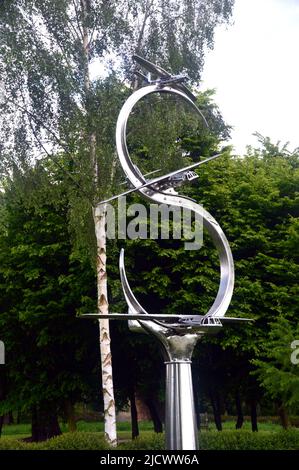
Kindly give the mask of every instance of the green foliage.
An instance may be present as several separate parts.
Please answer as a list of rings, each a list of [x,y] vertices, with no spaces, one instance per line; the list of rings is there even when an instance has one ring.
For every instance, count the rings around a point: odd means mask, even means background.
[[[116,76],[132,80],[132,54],[137,52],[157,61],[174,72],[186,70],[194,82],[199,80],[202,68],[205,46],[212,47],[214,28],[220,23],[228,21],[232,13],[233,0],[221,0],[205,2],[201,0],[180,2],[155,0],[139,1],[126,0],[116,1],[95,0],[83,2],[78,0],[16,1],[12,2],[4,0],[0,7],[0,79],[4,97],[0,102],[1,124],[0,128],[1,146],[0,174],[8,175],[16,168],[24,172],[39,157],[50,156],[62,173],[69,195],[69,219],[73,242],[80,252],[84,250],[95,265],[95,240],[91,204],[113,193],[119,181],[114,145],[114,132],[117,114],[128,90],[117,81]],[[91,81],[90,67],[92,62],[102,69],[106,67],[110,75],[105,81],[100,78]],[[57,155],[63,152],[64,156],[63,165]],[[108,57],[114,56],[118,59],[112,62]]]
[[[44,184],[44,168],[38,166],[27,174],[28,179],[33,179],[35,184],[31,189],[30,198],[26,194],[27,182],[21,177],[16,177],[6,189],[4,198],[5,218],[5,228],[0,237],[0,294],[1,298],[0,319],[1,339],[5,342],[7,358],[7,395],[0,405],[0,413],[15,409],[31,411],[35,406],[43,406],[50,411],[63,412],[65,400],[73,402],[88,396],[92,393],[92,374],[98,361],[98,355],[96,346],[97,330],[88,323],[83,323],[76,318],[76,309],[92,307],[95,294],[95,279],[87,261],[79,260],[73,256],[66,222],[67,208],[65,194],[59,184]]]
[[[146,437],[147,438],[141,437],[140,437],[136,439],[129,442],[120,444],[118,447],[119,450],[164,450],[165,448],[165,436],[162,434],[156,434],[152,433],[152,434]]]
[[[299,446],[299,433],[296,429],[274,433],[264,432],[254,433],[243,431],[202,432],[199,437],[199,450],[298,450]],[[4,439],[0,440],[0,450],[104,450],[109,448],[103,438],[93,433],[77,432],[75,433],[67,433],[63,435],[42,443],[27,443],[13,439]],[[145,438],[141,437],[133,441],[119,444],[116,450],[165,450],[164,435],[153,434]]]
[[[297,317],[299,261],[298,254],[299,175],[298,170],[298,152],[292,154],[283,148],[272,147],[265,142],[266,147],[252,151],[244,158],[233,157],[228,150],[225,156],[199,169],[200,181],[185,193],[203,204],[219,222],[231,245],[235,262],[236,282],[234,294],[228,314],[253,318],[256,322],[247,325],[227,327],[216,338],[205,338],[198,349],[194,363],[201,396],[209,396],[211,390],[227,391],[233,399],[236,389],[249,401],[263,399],[255,377],[249,375],[254,368],[251,359],[263,356],[263,347],[271,338],[270,334],[274,317],[281,316],[294,322]],[[129,279],[138,298],[149,312],[205,314],[216,296],[219,280],[219,263],[217,254],[208,237],[204,233],[204,246],[198,251],[186,251],[182,243],[175,240],[139,240],[126,242],[126,262]],[[117,306],[120,299],[114,297],[116,301]]]
[[[0,7],[0,76],[5,98],[0,103],[2,119],[1,133],[3,138],[1,170],[6,171],[17,165],[26,168],[35,156],[34,149],[44,155],[50,150],[51,156],[59,150],[67,153],[77,167],[82,168],[82,158],[85,153],[83,169],[90,188],[94,169],[94,158],[89,154],[91,147],[90,137],[96,130],[103,135],[108,136],[105,126],[97,126],[98,113],[109,115],[110,107],[97,99],[97,80],[91,82],[89,68],[94,61],[100,65],[118,72],[120,76],[132,77],[132,53],[139,53],[159,62],[174,72],[186,70],[194,81],[198,81],[202,70],[205,47],[212,47],[214,30],[219,23],[227,22],[232,14],[234,0],[192,1],[155,0],[137,1],[127,0],[115,1],[95,0],[83,2],[76,0],[31,0],[26,2],[3,0]],[[101,141],[97,141],[96,145],[99,173],[104,179],[107,162],[102,153]],[[110,155],[109,175],[114,156]],[[112,61],[108,56],[116,56],[117,60]],[[76,171],[73,178],[80,181]],[[111,177],[104,182],[109,186]]]
[[[293,351],[291,347],[292,342],[299,339],[299,326],[297,322],[291,322],[280,316],[277,321],[273,322],[269,336],[268,341],[263,344],[262,352],[262,358],[253,360],[254,365],[257,366],[256,376],[261,384],[271,398],[278,401],[282,401],[284,405],[290,409],[298,409],[299,403],[299,369],[298,364],[293,364],[291,360],[291,354]]]
[[[230,127],[224,123],[217,107],[213,101],[213,89],[202,93],[197,93],[197,104],[206,120],[201,119],[191,106],[176,96],[165,93],[148,95],[135,105],[134,111],[130,116],[127,126],[127,144],[131,159],[138,167],[143,175],[154,170],[160,171],[155,176],[176,170],[197,161],[201,158],[206,158],[219,149],[219,142],[229,136]],[[208,121],[208,129],[205,121]]]
[[[109,448],[103,437],[101,437],[95,433],[81,432],[77,432],[73,433],[67,433],[40,443],[28,443],[23,441],[12,439],[0,439],[0,449],[3,450],[104,450]]]
[[[31,446],[20,440],[16,439],[1,439],[0,442],[0,449],[3,450],[30,450],[30,448]]]
[[[258,351],[257,332],[263,333],[264,325],[273,319],[273,315],[282,313],[287,316],[294,317],[298,295],[298,259],[296,253],[290,246],[290,233],[294,234],[294,246],[297,235],[298,194],[299,174],[287,157],[277,157],[269,161],[258,156],[248,156],[243,160],[227,155],[218,160],[202,167],[199,171],[200,178],[199,184],[188,190],[188,194],[204,204],[220,223],[231,244],[236,266],[236,288],[230,311],[232,315],[250,315],[258,320],[253,328],[249,327],[245,330],[255,335],[256,341],[242,345]],[[133,242],[128,242],[128,254],[134,249],[134,261],[129,260],[129,274],[133,267],[138,276],[132,274],[138,292],[150,298],[152,312],[156,302],[165,305],[164,312],[176,311],[204,314],[210,305],[218,286],[218,258],[205,234],[203,247],[199,250],[186,252],[183,245],[175,241],[138,240]]]
[[[7,194],[0,193],[0,293],[1,297],[0,328],[12,366],[9,375],[11,390],[2,410],[19,406],[31,407],[41,397],[58,402],[66,395],[73,399],[87,392],[84,374],[94,366],[94,350],[91,354],[88,344],[97,344],[95,327],[79,324],[74,312],[92,309],[95,296],[94,279],[87,257],[95,254],[91,207],[95,195],[101,198],[116,191],[121,172],[115,163],[114,130],[117,113],[130,90],[120,81],[131,69],[131,53],[137,52],[175,72],[186,70],[195,84],[201,76],[205,46],[213,46],[213,32],[216,25],[229,20],[234,2],[230,0],[159,1],[59,1],[1,1],[0,12],[0,78],[4,93],[1,103],[1,173],[9,178],[0,182]],[[225,157],[199,169],[200,184],[185,190],[186,194],[203,203],[221,224],[232,246],[236,269],[236,287],[229,313],[238,316],[250,316],[256,320],[254,325],[228,328],[216,338],[206,339],[195,362],[196,374],[201,376],[201,390],[208,396],[212,383],[226,391],[233,378],[233,388],[241,388],[247,399],[260,394],[254,377],[249,376],[252,357],[264,360],[263,346],[268,340],[274,318],[279,315],[292,323],[298,301],[298,152],[290,153],[285,146],[275,145],[260,136],[261,150],[249,149],[245,159],[235,158],[227,148]],[[187,253],[180,242],[147,240],[126,243],[128,275],[142,303],[152,312],[206,313],[218,290],[219,268],[217,254],[206,236],[203,249]],[[161,101],[136,132],[132,145],[133,156],[142,169],[148,170],[165,160],[164,170],[217,152],[230,131],[211,99],[211,92],[198,95],[198,103],[213,130],[208,136],[194,126],[190,117],[182,116],[178,103],[169,103],[169,110],[176,118],[169,122]],[[131,386],[144,387],[147,380],[159,392],[162,387],[163,364],[158,368],[157,348],[151,341],[129,334],[125,325],[115,325],[112,332],[114,336],[114,361],[122,404],[126,401]],[[125,309],[118,276],[117,259],[121,243],[109,242],[110,295],[115,312]],[[104,64],[108,52],[120,59],[113,67],[119,73],[104,80],[90,81],[88,68],[94,58]],[[30,169],[37,155],[44,157],[48,153],[53,162]],[[153,139],[151,128],[155,123],[159,138]],[[72,251],[67,223],[76,249]],[[86,359],[90,353],[93,358],[86,369]],[[292,400],[288,391],[283,399]],[[165,159],[166,142],[170,149]]]
[[[182,0],[178,2],[174,0],[163,1],[159,0],[130,0],[128,4],[133,20],[131,24],[131,36],[126,39],[122,52],[126,63],[131,65],[131,55],[135,53],[157,62],[162,66],[176,73],[186,70],[191,79],[196,83],[200,79],[206,48],[213,48],[214,31],[216,26],[222,23],[228,22],[231,16],[234,3],[234,0],[218,0],[214,1],[194,0]]]
[[[299,435],[298,430],[282,431],[275,433],[263,432],[255,433],[244,431],[232,431],[212,432],[203,433],[200,435],[199,442],[200,449],[205,450],[298,450],[299,446]]]

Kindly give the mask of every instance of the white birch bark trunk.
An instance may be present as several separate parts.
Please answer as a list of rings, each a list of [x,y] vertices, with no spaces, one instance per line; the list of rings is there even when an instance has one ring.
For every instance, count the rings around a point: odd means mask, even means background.
[[[99,320],[99,337],[101,357],[102,381],[102,385],[104,405],[104,422],[105,438],[108,443],[113,446],[117,444],[116,421],[116,415],[114,395],[112,368],[112,358],[110,344],[109,319]],[[108,308],[107,282],[106,263],[106,233],[105,229],[106,217],[106,206],[97,205],[93,210],[93,215],[97,248],[97,258],[96,262],[97,276],[97,306],[99,314],[108,314]],[[90,92],[89,51],[89,33],[87,25],[88,5],[87,0],[81,0],[83,15],[83,50],[85,59],[84,82],[84,86],[87,98]],[[90,158],[93,169],[94,185],[95,190],[97,190],[98,184],[98,168],[96,154],[96,147],[97,143],[95,130],[91,129],[88,136]]]
[[[101,357],[102,377],[102,385],[104,404],[105,438],[113,447],[117,444],[116,421],[116,415],[114,395],[112,368],[112,359],[110,343],[109,319],[99,320],[99,336]],[[105,229],[106,219],[106,205],[99,205],[94,208],[93,212],[97,245],[97,289],[98,295],[97,306],[99,314],[108,314],[107,276],[106,267],[106,233]]]

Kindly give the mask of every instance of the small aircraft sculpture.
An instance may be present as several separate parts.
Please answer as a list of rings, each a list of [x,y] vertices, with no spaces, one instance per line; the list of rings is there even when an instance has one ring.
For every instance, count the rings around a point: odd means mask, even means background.
[[[129,183],[132,187],[128,190],[104,200],[98,204],[104,204],[137,191],[148,198],[160,202],[178,205],[182,207],[189,207],[192,200],[192,210],[200,212],[207,224],[219,250],[224,255],[220,254],[221,268],[221,280],[218,294],[212,307],[206,315],[182,315],[172,314],[168,315],[149,313],[141,306],[135,297],[129,285],[125,271],[123,249],[120,255],[120,273],[124,292],[129,308],[129,313],[112,313],[105,315],[94,313],[84,314],[83,318],[108,318],[112,320],[127,320],[132,323],[136,320],[142,321],[143,326],[148,321],[155,324],[177,330],[182,334],[189,329],[214,333],[224,324],[233,324],[248,321],[252,319],[224,317],[225,310],[228,306],[232,294],[234,273],[232,255],[226,238],[216,220],[192,199],[179,195],[174,189],[187,182],[191,182],[197,179],[198,175],[193,170],[198,167],[222,156],[223,152],[159,177],[147,180],[136,165],[131,161],[126,144],[126,123],[133,106],[141,97],[137,97],[129,108],[126,103],[120,113],[117,125],[116,137],[118,154]],[[204,124],[208,128],[207,121],[196,105],[196,97],[183,82],[187,80],[186,75],[172,75],[161,67],[135,54],[133,58],[139,66],[146,70],[147,75],[136,69],[134,73],[141,78],[145,85],[139,92],[144,90],[142,97],[149,93],[160,92],[164,91],[177,94],[190,103]],[[135,91],[128,101],[139,91]],[[160,170],[153,170],[152,174]],[[158,77],[152,80],[152,76]]]

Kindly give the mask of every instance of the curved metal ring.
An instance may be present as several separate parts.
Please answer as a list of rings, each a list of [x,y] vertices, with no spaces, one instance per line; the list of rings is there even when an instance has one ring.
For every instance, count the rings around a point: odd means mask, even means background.
[[[202,218],[204,227],[206,228],[214,243],[218,251],[220,262],[220,283],[217,295],[213,304],[205,316],[221,317],[225,315],[232,297],[234,284],[234,266],[233,259],[229,244],[225,235],[217,221],[201,206],[195,202],[183,196],[160,192],[151,188],[143,188],[138,190],[142,195],[159,204],[165,204],[185,208],[195,212]],[[150,85],[142,88],[136,91],[127,99],[122,108],[119,115],[116,128],[116,143],[118,155],[123,169],[127,177],[136,189],[145,182],[144,178],[139,172],[131,160],[126,143],[126,131],[128,118],[133,108],[139,100],[148,95],[154,93],[170,93],[178,96],[188,103],[199,116],[205,121],[204,117],[193,101],[185,94],[181,91],[173,87],[167,86],[162,88],[156,85]],[[136,300],[130,288],[125,275],[123,278],[125,285],[126,295],[126,299],[132,312],[136,311]]]

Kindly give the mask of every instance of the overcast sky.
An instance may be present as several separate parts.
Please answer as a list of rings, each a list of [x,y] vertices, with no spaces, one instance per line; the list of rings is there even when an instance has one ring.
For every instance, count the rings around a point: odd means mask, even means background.
[[[257,140],[251,135],[256,131],[271,138],[275,142],[280,140],[284,143],[290,141],[290,151],[299,146],[299,0],[236,0],[232,26],[220,27],[216,30],[214,50],[207,53],[203,77],[202,88],[216,88],[216,94],[215,101],[219,106],[226,121],[234,127],[232,135],[232,142],[237,153],[244,153],[247,144],[257,145]]]

